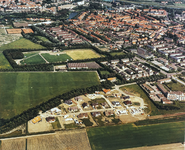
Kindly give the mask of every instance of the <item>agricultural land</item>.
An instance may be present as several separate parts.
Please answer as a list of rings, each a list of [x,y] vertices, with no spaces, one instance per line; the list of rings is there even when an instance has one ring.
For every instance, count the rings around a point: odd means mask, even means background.
[[[1,73],[0,76],[0,86],[1,84],[0,91],[2,96],[0,98],[1,105],[0,106],[0,117],[7,118],[13,117],[14,116],[20,113],[29,108],[37,105],[41,103],[42,102],[46,101],[53,97],[71,90],[75,88],[89,87],[90,86],[99,84],[98,78],[96,72],[69,72],[65,73]]]
[[[3,140],[2,141],[2,145],[1,150],[25,150],[25,149],[30,150],[70,150],[68,149],[75,150],[73,149],[82,150],[91,150],[87,135],[86,130],[82,129],[81,130],[63,131],[57,132],[53,134],[43,135],[30,137],[17,139]]]
[[[67,50],[63,52],[67,52],[65,53],[70,56],[73,60],[84,59],[96,58],[101,57],[101,56],[91,49],[76,49],[72,50]]]
[[[145,126],[135,126],[132,124],[123,125],[115,126],[111,126],[92,128],[88,128],[87,131],[91,146],[93,150],[100,150],[104,149],[108,150],[117,149],[121,149],[135,147],[148,146],[162,144],[174,143],[183,142],[184,140],[184,122],[178,122],[174,123],[168,123],[155,125]]]
[[[20,38],[20,39],[8,44],[4,45],[0,47],[0,51],[3,51],[7,49],[42,49],[46,48],[38,44],[36,44],[27,39],[24,38]]]

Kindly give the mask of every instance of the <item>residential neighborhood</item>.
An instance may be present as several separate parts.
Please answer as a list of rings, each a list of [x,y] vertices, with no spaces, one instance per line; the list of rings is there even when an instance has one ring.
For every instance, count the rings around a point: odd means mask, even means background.
[[[4,1],[0,0],[0,95],[0,150],[73,150],[91,150],[144,149],[155,149],[160,150],[167,149],[171,150],[184,149],[185,86],[185,1],[127,1],[103,0],[99,1],[83,0],[12,0]]]

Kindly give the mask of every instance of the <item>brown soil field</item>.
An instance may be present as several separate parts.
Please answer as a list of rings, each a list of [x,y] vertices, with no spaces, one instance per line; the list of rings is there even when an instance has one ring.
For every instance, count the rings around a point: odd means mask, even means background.
[[[48,135],[35,137],[27,138],[27,150],[91,150],[91,149],[86,132],[86,130],[72,130],[70,131],[64,131],[56,132],[56,134],[52,135]]]
[[[26,139],[13,139],[9,140],[2,140],[0,150],[25,150],[26,143]]]

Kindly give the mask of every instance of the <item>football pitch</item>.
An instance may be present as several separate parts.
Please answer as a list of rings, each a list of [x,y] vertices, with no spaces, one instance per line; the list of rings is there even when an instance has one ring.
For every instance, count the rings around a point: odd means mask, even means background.
[[[137,147],[146,146],[150,146],[162,144],[177,143],[182,143],[184,140],[184,134],[185,122],[177,122],[173,123],[167,123],[154,125],[146,126],[135,126],[132,124],[123,125],[115,126],[109,126],[92,128],[88,128],[87,131],[92,150],[114,150],[130,148]]]
[[[16,115],[21,113],[29,108],[33,107],[58,95],[66,92],[76,88],[83,88],[99,84],[99,80],[96,72],[67,72],[49,73],[43,72],[45,73],[0,73],[0,108],[0,118],[10,118]]]

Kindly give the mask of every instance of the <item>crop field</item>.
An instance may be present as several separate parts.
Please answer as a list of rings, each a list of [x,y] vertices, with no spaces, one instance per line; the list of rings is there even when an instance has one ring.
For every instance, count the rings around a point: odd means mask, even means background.
[[[100,55],[91,49],[76,49],[72,50],[67,50],[63,52],[67,52],[65,53],[71,57],[71,58],[75,60],[80,59],[84,59],[97,58],[102,57]]]
[[[49,62],[53,62],[64,61],[71,60],[71,57],[66,54],[55,55],[51,55],[46,53],[42,54],[41,55]]]
[[[11,43],[4,45],[0,47],[0,51],[2,51],[8,49],[43,49],[46,48],[38,44],[36,44],[32,42],[31,41],[24,38],[20,38],[20,39]]]
[[[183,142],[184,140],[184,124],[185,122],[176,122],[174,123],[167,123],[154,125],[146,126],[135,126],[132,124],[113,126],[108,126],[92,128],[88,128],[87,131],[92,150],[112,150],[130,148],[134,147],[149,146],[163,144]]]
[[[136,84],[132,85],[126,86],[124,86],[119,89],[124,90],[122,91],[127,92],[129,94],[133,94],[140,97],[144,99],[145,103],[149,104],[148,105],[149,113],[152,115],[157,115],[161,114],[161,113],[151,101],[149,98],[141,88]]]
[[[0,69],[12,69],[12,68],[8,61],[4,56],[3,53],[0,53]]]
[[[1,145],[0,150],[25,150],[26,143],[26,139],[14,139],[10,140],[2,140],[2,141]]]
[[[32,57],[25,59],[20,62],[22,64],[42,64],[47,62],[38,54],[39,55],[36,55]]]
[[[51,98],[76,88],[83,88],[99,84],[99,80],[96,72],[64,72],[66,73],[59,72],[55,73],[51,72],[53,73],[1,73],[0,76],[0,105],[0,118],[9,118],[14,116],[24,111],[41,103],[50,99]]]
[[[29,138],[27,140],[27,150],[91,150],[87,135],[85,130],[71,130],[73,131],[68,131],[56,132],[56,134],[50,135],[40,136]]]

